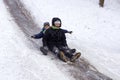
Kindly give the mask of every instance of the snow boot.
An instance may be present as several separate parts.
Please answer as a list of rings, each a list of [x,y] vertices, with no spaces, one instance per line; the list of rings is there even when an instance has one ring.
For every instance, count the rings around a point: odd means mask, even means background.
[[[60,52],[59,56],[62,61],[67,62],[68,60],[64,53],[61,51]]]
[[[44,49],[44,47],[40,47],[40,51],[44,54],[42,55],[47,55],[48,54],[48,50]]]
[[[75,56],[74,54],[70,60],[71,62],[75,62],[75,60],[77,60],[81,55],[81,53],[79,52],[75,54]]]

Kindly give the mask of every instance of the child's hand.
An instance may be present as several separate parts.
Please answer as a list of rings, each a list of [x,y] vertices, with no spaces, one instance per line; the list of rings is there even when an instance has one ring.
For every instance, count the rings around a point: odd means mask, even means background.
[[[31,35],[31,38],[35,38],[34,34],[32,37]]]
[[[72,31],[67,32],[71,34],[74,32]]]

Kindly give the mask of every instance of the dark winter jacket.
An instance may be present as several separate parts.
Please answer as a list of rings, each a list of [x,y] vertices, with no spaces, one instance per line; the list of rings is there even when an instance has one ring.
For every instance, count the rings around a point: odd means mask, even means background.
[[[37,34],[34,35],[34,38],[37,39],[43,38],[44,34],[46,30],[44,27],[41,32]],[[64,29],[63,30],[64,33],[69,33],[69,31]]]
[[[48,46],[48,48],[52,48],[54,46],[58,47],[61,46],[67,46],[65,32],[66,32],[68,31],[61,29],[54,29],[53,27],[49,27],[51,28],[47,29],[43,38],[43,46]]]

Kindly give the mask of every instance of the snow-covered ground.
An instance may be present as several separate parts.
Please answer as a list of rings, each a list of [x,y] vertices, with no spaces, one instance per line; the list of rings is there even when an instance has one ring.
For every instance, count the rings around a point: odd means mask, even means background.
[[[11,18],[11,17],[8,11],[7,12],[7,7],[4,5],[3,0],[0,0],[0,19],[0,47],[0,80],[56,80],[57,77],[57,80],[70,80],[70,77],[69,77],[64,74],[58,69],[54,63],[53,63],[46,57],[41,54],[41,56],[39,51],[34,50],[34,48],[31,44],[31,48],[33,49],[29,49],[25,43],[29,43],[24,35],[17,25],[14,22],[13,18]]]
[[[62,28],[74,31],[72,35],[67,35],[67,39],[70,47],[76,48],[80,51],[82,52],[82,56],[89,60],[91,64],[92,64],[101,72],[111,77],[115,80],[119,80],[120,76],[120,45],[120,35],[119,37],[120,31],[120,1],[118,0],[106,0],[105,2],[105,6],[104,8],[100,8],[98,4],[98,1],[92,0],[21,0],[26,6],[29,11],[30,9],[31,14],[32,14],[35,20],[39,25],[40,26],[42,26],[40,22],[50,21],[51,23],[51,19],[54,17],[60,17],[62,20]]]

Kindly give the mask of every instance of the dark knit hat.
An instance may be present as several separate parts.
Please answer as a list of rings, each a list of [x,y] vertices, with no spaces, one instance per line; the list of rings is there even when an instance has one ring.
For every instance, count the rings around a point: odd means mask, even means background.
[[[46,22],[42,25],[45,26],[50,26],[49,22]]]
[[[55,22],[58,21],[60,21],[60,28],[62,24],[62,23],[60,18],[56,17],[55,16],[52,20],[52,26],[55,26]]]

